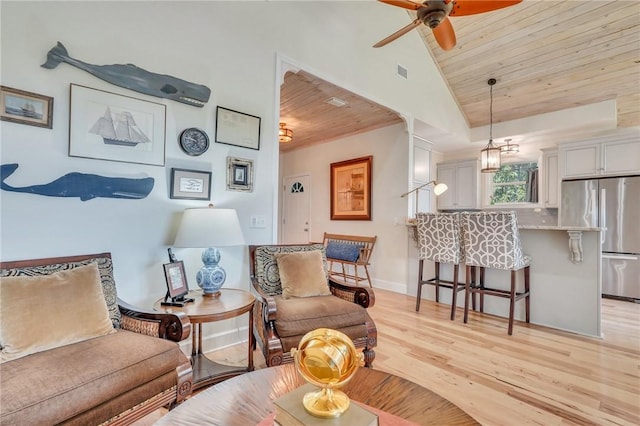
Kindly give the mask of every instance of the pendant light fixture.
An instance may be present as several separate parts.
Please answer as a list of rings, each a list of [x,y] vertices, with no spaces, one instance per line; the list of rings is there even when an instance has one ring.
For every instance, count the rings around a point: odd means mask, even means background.
[[[286,127],[286,123],[280,121],[279,126],[279,142],[283,143],[287,143],[292,141],[293,131],[290,129]]]
[[[510,143],[512,139],[505,139],[506,145],[504,145],[500,146],[501,150],[501,154],[507,155],[519,153],[519,145],[517,144],[510,144]]]
[[[492,119],[493,91],[493,87],[496,83],[496,79],[492,78],[487,81],[490,86],[490,136],[488,144],[481,151],[481,172],[490,173],[498,171],[501,166],[501,147],[494,145],[492,137]]]

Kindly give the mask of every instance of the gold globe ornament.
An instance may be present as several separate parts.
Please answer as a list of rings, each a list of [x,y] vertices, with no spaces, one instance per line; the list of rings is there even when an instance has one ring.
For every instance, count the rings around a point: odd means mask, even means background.
[[[336,418],[343,414],[350,406],[350,400],[345,393],[337,389],[345,385],[353,376],[359,367],[364,366],[364,355],[356,350],[352,340],[345,334],[336,330],[325,328],[318,328],[304,335],[299,343],[299,347],[291,350],[297,370],[306,381],[321,389],[305,394],[303,402],[306,411],[313,416],[323,418]]]

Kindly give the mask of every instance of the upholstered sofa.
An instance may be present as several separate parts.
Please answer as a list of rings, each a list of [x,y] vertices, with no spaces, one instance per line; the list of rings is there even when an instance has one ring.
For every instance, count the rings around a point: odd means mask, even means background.
[[[273,366],[293,362],[291,349],[298,346],[301,338],[308,332],[317,328],[331,328],[342,332],[352,339],[356,348],[363,351],[365,366],[371,367],[375,357],[374,348],[377,344],[377,332],[375,324],[366,309],[374,305],[375,297],[372,289],[348,284],[328,277],[326,252],[323,244],[317,244],[249,246],[250,260],[250,276],[255,296],[253,331],[268,366]]]
[[[163,406],[173,407],[192,393],[192,370],[190,362],[176,342],[189,337],[191,324],[185,315],[138,310],[117,298],[110,253],[0,263],[0,425],[37,425],[70,424],[77,425],[128,424]]]

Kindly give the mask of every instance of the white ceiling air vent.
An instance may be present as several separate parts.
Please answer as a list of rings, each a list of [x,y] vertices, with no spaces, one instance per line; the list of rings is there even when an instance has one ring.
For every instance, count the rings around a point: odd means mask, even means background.
[[[341,99],[334,97],[332,97],[325,101],[327,103],[336,107],[342,107],[348,104],[347,103],[347,102]]]
[[[408,77],[408,72],[407,68],[403,67],[402,65],[398,64],[397,67],[397,75],[405,79],[409,78]]]

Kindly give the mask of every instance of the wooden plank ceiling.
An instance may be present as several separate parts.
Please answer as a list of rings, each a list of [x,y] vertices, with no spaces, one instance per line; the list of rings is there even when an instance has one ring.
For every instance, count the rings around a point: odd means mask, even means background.
[[[417,29],[426,46],[424,53],[435,60],[470,126],[475,127],[489,124],[489,78],[496,78],[498,83],[494,87],[493,122],[497,123],[613,99],[617,101],[618,127],[640,126],[640,0],[526,0],[517,5],[484,14],[450,18],[457,37],[457,47],[447,52],[438,47],[430,29],[421,24]],[[283,152],[312,144],[328,141],[400,122],[394,112],[302,71],[287,74],[281,89],[281,118],[294,132],[294,142],[279,145]],[[340,109],[326,104],[326,100],[334,96],[349,102]],[[407,23],[415,19],[415,12],[408,12]],[[389,34],[379,34],[381,39]]]
[[[304,71],[300,71],[296,73],[288,72],[285,76],[284,83],[281,87],[280,121],[285,123],[293,132],[293,141],[289,143],[280,143],[280,151],[284,152],[376,129],[402,122],[397,113],[385,107],[323,80]],[[335,106],[326,102],[334,97],[347,103],[343,106]]]

